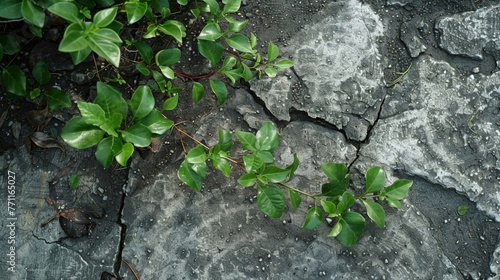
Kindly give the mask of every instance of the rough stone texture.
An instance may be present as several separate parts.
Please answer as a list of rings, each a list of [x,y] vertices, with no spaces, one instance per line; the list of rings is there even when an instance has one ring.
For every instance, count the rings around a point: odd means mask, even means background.
[[[500,131],[497,124],[500,88],[500,75],[496,74],[489,77],[479,76],[460,77],[456,71],[445,62],[436,61],[425,55],[415,65],[403,80],[386,99],[381,117],[370,138],[370,143],[362,148],[360,154],[365,157],[424,178],[430,181],[466,194],[472,201],[476,201],[479,207],[500,222],[500,201],[497,187],[499,180],[499,155]]]
[[[384,231],[375,228],[373,224],[368,225],[365,235],[355,248],[347,248],[326,236],[331,228],[325,225],[314,231],[305,231],[300,228],[311,201],[305,201],[296,212],[290,210],[280,219],[268,219],[257,209],[254,189],[238,187],[234,176],[228,179],[220,176],[208,175],[201,193],[193,192],[189,187],[179,185],[175,170],[180,162],[173,162],[165,166],[152,178],[141,180],[155,162],[146,163],[136,158],[133,164],[129,183],[135,191],[127,197],[123,215],[128,228],[124,257],[141,270],[141,276],[148,279],[314,279],[323,277],[327,279],[346,278],[352,279],[381,278],[403,279],[408,277],[415,278],[462,279],[460,272],[442,251],[437,251],[438,241],[432,236],[428,219],[408,203],[401,211],[389,211],[387,227]],[[342,134],[307,122],[293,122],[284,128],[280,147],[276,152],[278,162],[284,165],[291,163],[293,151],[304,162],[297,171],[297,178],[291,183],[306,191],[316,192],[325,179],[319,167],[321,163],[329,161],[352,162],[356,155],[356,149],[346,142]],[[207,131],[214,131],[216,119],[223,119],[227,130],[242,125],[229,104],[221,112],[207,115],[196,133],[199,137],[207,136]],[[235,98],[235,104],[245,104],[246,109],[236,108],[249,123],[262,123],[267,117],[260,113],[260,105],[254,103],[249,95],[240,90]],[[122,276],[131,276],[128,272]]]
[[[492,51],[496,52],[500,51],[500,6],[493,6],[486,8],[471,12],[467,12],[446,17],[438,21],[436,26],[441,32],[440,41],[440,46],[451,54],[463,55],[479,59],[483,59],[483,49],[487,46]],[[499,60],[500,56],[495,58]]]
[[[401,39],[404,43],[409,52],[411,57],[415,58],[419,56],[420,54],[426,52],[427,48],[426,44],[422,37],[428,35],[429,33],[430,26],[424,22],[422,18],[416,17],[408,22],[404,22],[401,27]]]
[[[53,215],[53,208],[46,203],[45,199],[48,195],[48,183],[58,171],[71,163],[74,157],[63,158],[61,153],[56,153],[52,159],[39,158],[39,164],[32,164],[31,157],[22,145],[17,151],[2,154],[0,158],[0,186],[7,186],[7,176],[8,170],[16,173],[15,184],[16,188],[15,201],[15,221],[16,227],[15,244],[16,256],[15,274],[7,272],[5,262],[0,273],[3,279],[97,279],[103,270],[112,271],[117,250],[120,233],[118,225],[107,219],[113,216],[112,212],[108,218],[95,220],[97,225],[89,237],[77,238],[67,238],[56,219],[43,228],[39,226]],[[93,177],[82,175],[78,191],[68,192],[67,177],[62,178],[57,184],[58,202],[60,206],[70,207],[85,203],[96,203],[91,197],[97,190],[98,183]],[[0,208],[4,209],[0,226],[2,230],[1,241],[2,255],[6,261],[4,249],[8,246],[6,230],[8,224],[13,220],[7,220],[7,199],[0,199]]]
[[[376,118],[384,92],[382,88],[381,59],[377,46],[377,41],[383,33],[383,28],[380,19],[369,6],[353,0],[329,4],[318,16],[322,20],[315,24],[307,26],[290,39],[291,46],[283,49],[285,53],[290,53],[295,62],[295,70],[301,81],[294,81],[285,79],[256,81],[252,84],[252,88],[268,105],[268,109],[278,118],[288,120],[287,111],[292,108],[307,112],[309,116],[323,119],[346,131],[347,138],[355,140],[361,140],[365,139],[368,128]],[[307,88],[305,92],[297,92],[297,88]]]

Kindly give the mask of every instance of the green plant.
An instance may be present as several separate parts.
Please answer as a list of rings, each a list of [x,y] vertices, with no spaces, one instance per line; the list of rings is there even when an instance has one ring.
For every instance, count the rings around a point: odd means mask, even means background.
[[[238,178],[238,183],[245,187],[257,187],[257,207],[269,217],[276,218],[281,217],[286,207],[284,189],[288,194],[292,208],[297,209],[302,201],[301,195],[313,199],[313,205],[306,215],[303,229],[313,229],[319,226],[323,221],[324,213],[330,218],[336,219],[335,225],[328,236],[337,237],[342,244],[353,247],[362,234],[365,226],[365,218],[353,209],[356,201],[366,209],[367,216],[380,228],[385,228],[385,211],[378,201],[385,201],[389,207],[399,208],[413,182],[410,180],[400,179],[386,187],[386,177],[381,167],[373,167],[367,170],[364,192],[360,195],[356,195],[347,189],[350,179],[347,166],[341,163],[326,163],[322,165],[322,170],[329,180],[321,186],[321,191],[317,194],[308,193],[286,184],[292,179],[299,165],[299,160],[295,154],[293,162],[284,168],[274,165],[274,152],[279,144],[279,133],[271,122],[267,122],[254,134],[249,132],[237,131],[236,135],[246,153],[240,161],[230,158],[229,153],[234,143],[230,133],[224,130],[219,130],[219,142],[211,148],[188,136],[199,144],[186,153],[185,159],[181,164],[178,171],[178,176],[181,181],[197,191],[201,190],[203,181],[207,173],[207,160],[227,177],[231,174],[231,163],[236,165],[245,173]],[[186,135],[188,134],[178,128],[178,131]]]
[[[32,85],[27,85],[27,77],[18,65],[12,65],[2,68],[0,79],[5,89],[10,97],[23,97],[28,96],[32,99],[36,99],[41,95],[42,91],[41,87],[50,81],[51,75],[46,65],[43,61],[39,61],[33,68],[32,73],[31,73],[35,81]],[[71,101],[65,92],[56,87],[53,87],[43,92],[49,109],[54,110],[71,106]]]
[[[146,86],[139,86],[133,94],[130,100],[126,101],[119,90],[109,85],[99,82],[97,86],[97,96],[93,102],[76,102],[81,114],[69,120],[62,130],[61,136],[66,143],[75,149],[84,149],[97,145],[95,156],[107,169],[115,158],[121,166],[126,166],[128,160],[133,153],[136,147],[144,148],[150,145],[152,138],[157,137],[165,132],[172,126],[173,122],[165,117],[160,111],[154,109],[155,101],[151,90]]]

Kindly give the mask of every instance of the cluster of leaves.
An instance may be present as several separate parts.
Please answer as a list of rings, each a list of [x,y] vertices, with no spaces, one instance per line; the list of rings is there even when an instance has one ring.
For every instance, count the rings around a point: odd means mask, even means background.
[[[51,75],[46,64],[42,60],[34,66],[31,73],[34,79],[33,84],[29,85],[27,83],[27,79],[25,74],[18,65],[10,65],[2,69],[0,79],[7,93],[11,97],[23,97],[28,96],[32,99],[36,99],[40,97],[42,92],[42,86],[43,86],[49,83]],[[71,106],[71,102],[67,94],[58,87],[53,87],[43,92],[43,95],[47,102],[49,109],[54,110]]]
[[[290,68],[293,64],[289,59],[279,59],[279,48],[272,42],[268,43],[267,54],[264,58],[257,49],[257,38],[253,33],[248,36],[241,33],[249,21],[237,21],[233,15],[239,11],[242,0],[223,0],[222,4],[215,0],[176,0],[177,5],[190,9],[193,24],[202,22],[203,26],[196,39],[198,52],[216,69],[208,74],[193,77],[174,71],[173,65],[179,62],[182,54],[178,47],[160,49],[154,48],[154,38],[161,36],[170,38],[180,46],[187,35],[184,23],[173,18],[169,0],[129,0],[125,1],[105,0],[8,0],[0,4],[0,17],[11,19],[24,19],[32,28],[33,35],[41,37],[47,13],[67,23],[57,51],[69,54],[75,65],[84,61],[93,52],[110,63],[116,73],[115,77],[103,77],[109,82],[124,83],[119,73],[120,65],[123,60],[122,47],[136,49],[138,56],[132,61],[137,71],[154,83],[138,87],[128,104],[133,116],[128,120],[127,107],[121,93],[114,88],[98,83],[98,91],[112,93],[108,99],[101,97],[90,103],[78,102],[78,107],[82,115],[69,121],[63,131],[62,137],[70,146],[81,149],[97,145],[96,156],[106,168],[114,157],[123,166],[135,148],[151,144],[151,138],[164,133],[166,125],[152,128],[154,122],[166,122],[160,112],[151,108],[156,108],[151,92],[157,90],[166,94],[163,110],[172,110],[177,106],[180,89],[173,87],[172,81],[179,75],[192,81],[192,99],[197,104],[205,95],[205,86],[200,79],[205,79],[219,104],[223,104],[229,96],[226,82],[234,84],[240,80],[248,81],[255,76],[261,77],[264,72],[271,77],[276,76],[279,68]],[[45,64],[41,62],[33,69],[33,75],[38,84],[29,90],[26,85],[26,76],[18,65],[9,65],[2,68],[1,79],[6,90],[11,96],[37,98],[41,92],[39,85],[47,84],[50,74]],[[47,99],[49,108],[53,110],[72,106],[68,96],[61,90],[54,88],[47,91],[43,96]],[[14,35],[0,37],[0,54],[15,55],[21,48]],[[124,27],[133,24],[142,30],[140,37],[126,40],[121,37]],[[148,111],[152,115],[142,115],[143,110]],[[112,112],[110,108],[118,109]]]
[[[84,149],[97,145],[95,156],[107,169],[114,158],[121,166],[126,166],[128,160],[133,153],[136,147],[148,147],[151,143],[152,139],[166,132],[173,125],[173,121],[169,120],[158,110],[154,108],[155,100],[151,90],[146,86],[139,86],[128,101],[123,98],[121,92],[109,85],[99,82],[97,86],[97,96],[93,102],[76,102],[81,114],[69,120],[61,132],[61,136],[66,143],[75,149]],[[167,99],[166,106],[168,110],[172,99]],[[176,101],[177,97],[172,98]]]
[[[378,201],[385,201],[389,207],[401,208],[401,200],[405,198],[413,182],[409,180],[400,179],[386,187],[386,177],[381,167],[372,167],[366,171],[366,184],[363,194],[357,196],[346,189],[350,181],[347,165],[340,163],[326,163],[322,165],[322,169],[329,181],[322,185],[320,194],[311,194],[292,187],[287,184],[293,177],[300,163],[295,153],[293,162],[289,166],[282,168],[273,164],[274,160],[273,153],[279,145],[279,133],[272,123],[266,122],[255,134],[237,130],[236,135],[244,150],[249,152],[243,156],[241,163],[228,156],[233,144],[233,140],[229,132],[221,129],[218,134],[220,139],[217,144],[211,148],[199,145],[191,149],[187,154],[178,171],[178,176],[180,180],[197,191],[201,190],[203,180],[206,176],[208,160],[228,178],[231,173],[231,163],[236,163],[245,173],[238,179],[238,183],[245,187],[257,187],[257,207],[265,214],[273,218],[281,218],[286,206],[283,190],[288,192],[292,208],[297,209],[302,201],[301,195],[314,199],[314,204],[306,215],[303,229],[314,229],[323,223],[324,212],[330,219],[337,219],[329,236],[337,237],[340,242],[347,246],[354,246],[362,234],[365,226],[365,218],[359,213],[351,209],[356,201],[360,202],[366,209],[367,216],[381,228],[385,227],[385,211]]]

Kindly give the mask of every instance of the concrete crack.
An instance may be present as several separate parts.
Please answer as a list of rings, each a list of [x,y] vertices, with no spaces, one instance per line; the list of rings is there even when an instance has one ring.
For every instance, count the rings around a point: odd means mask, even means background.
[[[121,267],[123,251],[125,246],[125,241],[126,237],[127,227],[122,221],[123,211],[125,205],[126,193],[124,190],[121,196],[120,209],[119,208],[118,216],[116,222],[120,227],[120,235],[118,247],[118,251],[116,256],[115,261],[113,268],[115,274],[118,275]]]

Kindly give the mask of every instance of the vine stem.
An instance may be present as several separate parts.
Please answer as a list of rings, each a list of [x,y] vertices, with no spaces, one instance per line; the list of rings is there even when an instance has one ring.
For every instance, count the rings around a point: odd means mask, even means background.
[[[278,183],[278,185],[286,189],[294,191],[308,197],[313,199],[315,200],[317,199],[316,196],[306,192],[300,190],[290,186],[283,183]]]

